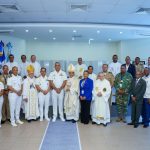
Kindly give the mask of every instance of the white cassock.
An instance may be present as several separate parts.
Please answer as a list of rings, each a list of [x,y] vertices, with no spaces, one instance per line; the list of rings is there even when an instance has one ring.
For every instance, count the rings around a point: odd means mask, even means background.
[[[28,101],[23,103],[25,103],[25,117],[27,120],[34,119],[38,118],[39,116],[38,100],[38,95],[37,90],[35,86],[36,81],[35,77],[31,78],[28,75],[27,77],[24,81],[23,86],[23,99],[27,99]]]
[[[105,124],[110,122],[110,112],[108,99],[109,99],[111,92],[111,87],[110,83],[106,79],[102,80],[99,80],[99,79],[95,81],[95,83],[93,91],[95,103],[94,107],[95,106],[93,114],[94,116],[93,115],[93,119],[92,121],[96,122],[98,124],[102,123]],[[100,91],[102,94],[101,98],[100,96],[99,98],[97,95]]]
[[[30,63],[26,61],[25,63],[21,62],[20,65],[20,73],[21,77],[27,76],[27,67],[29,64]]]
[[[109,64],[108,70],[111,72],[113,72],[111,73],[115,76],[114,77],[119,73],[120,73],[121,63],[117,62],[116,63],[112,62]]]
[[[1,125],[2,113],[3,100],[3,96],[4,95],[0,96],[0,127]],[[4,90],[4,85],[1,81],[0,84],[0,91]]]
[[[50,92],[49,92],[45,95],[41,92],[38,93],[39,103],[40,116],[40,120],[43,120],[43,111],[44,113],[45,119],[48,119],[49,103],[50,96]],[[36,85],[38,85],[41,89],[45,91],[46,90],[49,88],[49,83],[48,78],[46,75],[45,77],[41,76],[39,78],[38,77],[36,81]]]
[[[11,120],[11,124],[14,124],[21,119],[18,118],[20,117],[20,113],[22,98],[22,96],[19,96],[15,93],[11,91],[10,90],[8,96],[9,100],[10,112]],[[13,88],[17,91],[20,91],[22,86],[22,80],[21,76],[16,75],[18,76],[16,76],[12,74],[12,75],[9,79],[8,77],[7,84],[7,85]]]
[[[41,66],[36,60],[34,63],[30,62],[31,63],[29,64],[33,66],[35,70],[34,69],[34,74],[37,78],[38,77],[40,76],[40,72]]]
[[[77,64],[76,66],[75,64],[75,75],[78,79],[80,76],[83,76],[83,72],[86,70],[87,70],[87,66],[84,64],[80,64],[82,65]]]
[[[65,88],[65,92],[64,105],[64,110],[66,115],[66,119],[68,120],[72,120],[72,119],[77,121],[79,118],[79,99],[78,95],[79,85],[79,80],[75,77],[71,77],[73,78],[68,78]],[[71,89],[69,90],[71,91],[66,91],[67,88]]]
[[[4,65],[7,65],[10,72],[14,66],[18,67],[18,74],[20,74],[20,68],[18,63],[16,62],[8,62]]]
[[[91,75],[90,73],[88,77],[93,80],[93,86],[97,78],[97,75],[93,73]],[[94,104],[95,101],[91,101],[90,112],[91,117],[93,118],[93,114]]]
[[[53,111],[53,118],[56,119],[57,117],[58,112],[57,111],[57,105],[59,108],[59,114],[61,119],[64,119],[63,109],[64,103],[63,104],[64,100],[63,102],[64,98],[64,90],[63,88],[59,94],[54,90],[52,90],[52,95]],[[65,72],[61,70],[59,72],[55,71],[51,72],[49,76],[48,80],[51,80],[55,86],[56,88],[60,88],[63,83],[63,82],[67,80],[67,76]]]

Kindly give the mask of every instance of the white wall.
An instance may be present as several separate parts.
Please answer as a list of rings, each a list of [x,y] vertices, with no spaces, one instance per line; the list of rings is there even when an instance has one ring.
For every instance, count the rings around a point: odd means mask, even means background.
[[[35,41],[37,42],[27,42],[26,48],[28,57],[33,54],[37,54],[36,55],[39,60],[77,60],[78,57],[82,57],[85,60],[104,60],[108,61],[111,60],[113,54],[116,53],[114,54],[118,53],[118,44],[116,43],[93,43],[90,45],[87,43],[79,43],[81,42],[75,43],[76,42],[60,43],[55,42],[51,43],[45,42],[41,42]]]
[[[120,50],[121,54],[120,53],[121,59],[123,62],[125,58],[128,54],[130,56],[133,61],[137,55],[138,56],[142,59],[140,60],[146,60],[147,62],[147,58],[150,57],[150,38],[146,38],[148,39],[139,39],[133,40],[121,41],[120,46],[121,46]]]
[[[26,41],[23,39],[18,38],[9,36],[4,36],[0,35],[0,40],[3,40],[5,44],[9,42],[11,42],[13,46],[13,54],[15,55],[15,59],[16,61],[20,61],[20,56],[25,53],[28,57],[28,60],[33,53],[37,56],[38,60],[71,60],[76,61],[78,57],[83,57],[83,59],[87,61],[96,60],[100,61],[102,60],[107,61],[111,61],[113,53],[114,54],[118,54],[120,61],[124,62],[124,58],[128,55],[132,57],[131,58],[133,61],[135,57],[138,56],[143,60],[147,60],[147,59],[150,55],[150,38],[144,39],[130,40],[118,42],[97,43],[93,42],[90,46],[88,43],[82,43],[78,42],[78,43],[73,42],[67,43],[61,43],[53,42],[53,43],[35,41]]]

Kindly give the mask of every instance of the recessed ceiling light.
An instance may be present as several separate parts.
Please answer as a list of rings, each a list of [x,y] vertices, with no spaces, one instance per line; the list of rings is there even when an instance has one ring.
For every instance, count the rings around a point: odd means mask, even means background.
[[[111,41],[113,39],[109,38],[108,41]]]
[[[28,28],[27,30],[26,28],[25,32],[29,32]]]
[[[34,40],[37,40],[37,37],[34,37]]]
[[[76,33],[78,31],[74,30],[73,29],[73,33]]]
[[[55,36],[54,38],[53,36],[53,40],[56,40]]]
[[[124,32],[120,31],[120,35],[121,34]]]
[[[54,31],[51,29],[48,31],[51,33]]]
[[[100,32],[98,29],[97,31],[98,35]]]

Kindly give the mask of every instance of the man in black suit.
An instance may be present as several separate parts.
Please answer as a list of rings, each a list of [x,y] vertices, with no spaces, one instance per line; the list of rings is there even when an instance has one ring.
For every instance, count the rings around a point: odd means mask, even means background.
[[[134,125],[134,128],[137,128],[139,125],[139,120],[141,113],[142,109],[143,97],[146,90],[146,83],[144,79],[142,79],[142,72],[137,71],[136,74],[136,79],[133,79],[131,86],[131,93],[132,107],[131,118],[132,122],[127,125]]]
[[[130,57],[128,55],[125,60],[126,62],[126,63],[122,65],[127,67],[126,68],[127,72],[128,72],[133,76],[131,77],[135,78],[136,70],[135,65],[130,63],[131,61]]]

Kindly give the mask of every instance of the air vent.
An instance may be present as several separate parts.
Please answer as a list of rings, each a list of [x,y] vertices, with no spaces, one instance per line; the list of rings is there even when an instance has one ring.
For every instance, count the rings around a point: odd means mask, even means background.
[[[89,7],[89,5],[85,4],[71,4],[70,6],[70,10],[73,11],[88,11]]]
[[[139,14],[150,14],[150,8],[140,8],[134,13]]]
[[[0,5],[0,13],[14,12],[18,12],[19,10],[19,8],[15,5]]]
[[[14,32],[14,30],[10,29],[8,30],[0,30],[0,33],[3,34],[8,34]]]
[[[78,34],[80,35],[74,35],[71,37],[76,38],[82,38],[82,35]]]

